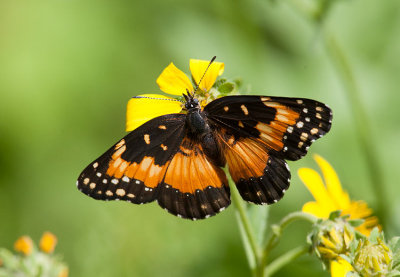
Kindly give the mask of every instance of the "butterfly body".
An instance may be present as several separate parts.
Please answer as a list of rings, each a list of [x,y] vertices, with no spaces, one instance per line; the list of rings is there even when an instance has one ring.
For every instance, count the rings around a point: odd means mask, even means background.
[[[227,165],[231,176],[244,200],[258,204],[271,204],[280,200],[289,186],[290,172],[285,160],[297,160],[306,154],[311,143],[329,131],[332,117],[331,110],[325,105],[317,101],[300,98],[268,97],[264,96],[229,96],[218,98],[202,108],[196,98],[187,94],[185,98],[185,113],[169,114],[157,117],[145,123],[127,135],[86,168],[79,177],[77,183],[79,190],[96,199],[109,200],[125,200],[136,204],[154,201],[171,213],[180,217],[192,219],[203,219],[218,213],[230,204],[230,192],[226,175],[222,168]]]

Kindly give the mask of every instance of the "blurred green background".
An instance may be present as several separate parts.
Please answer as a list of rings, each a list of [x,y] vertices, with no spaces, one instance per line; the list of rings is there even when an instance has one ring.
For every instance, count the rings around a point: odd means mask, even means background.
[[[377,202],[372,186],[384,187],[388,218],[387,233],[400,235],[400,173],[398,169],[400,160],[399,126],[400,110],[400,0],[336,0],[323,25],[335,36],[349,58],[362,93],[361,97],[372,132],[370,133],[385,182],[371,184],[363,154],[358,141],[350,104],[345,91],[323,47],[320,28],[316,28],[288,4],[291,0],[212,1],[154,0],[143,1],[67,0],[1,0],[0,7],[0,246],[11,249],[15,240],[26,233],[38,241],[43,231],[49,230],[57,235],[59,243],[55,252],[62,253],[70,268],[70,276],[246,276],[250,274],[232,206],[218,216],[199,222],[186,221],[168,214],[155,204],[136,206],[128,203],[96,201],[79,192],[75,186],[76,179],[83,168],[124,135],[126,103],[134,94],[160,92],[154,80],[171,60],[181,69],[188,72],[189,58],[209,59],[214,55],[225,64],[225,77],[242,77],[245,89],[257,94],[315,98],[330,105],[334,112],[333,126],[330,133],[311,147],[309,155],[300,161],[290,164],[293,175],[291,188],[282,200],[271,207],[271,221],[275,222],[290,211],[298,210],[312,197],[297,177],[297,169],[304,166],[316,168],[311,154],[319,153],[335,167],[345,188],[354,199],[365,199],[373,209]],[[328,276],[314,257],[305,256],[278,272],[276,276]],[[296,223],[286,231],[280,244],[272,253],[274,257],[304,242],[309,224]]]

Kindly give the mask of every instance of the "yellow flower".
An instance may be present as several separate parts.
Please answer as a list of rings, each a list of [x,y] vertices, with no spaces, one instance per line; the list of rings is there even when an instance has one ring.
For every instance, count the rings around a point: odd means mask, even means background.
[[[32,253],[33,249],[33,244],[32,239],[28,236],[21,236],[14,244],[14,249],[19,252],[23,253],[25,255],[29,255]]]
[[[42,236],[39,245],[41,250],[46,253],[53,253],[54,250],[57,243],[57,239],[55,235],[50,232],[45,232]]]
[[[393,255],[392,251],[389,248],[380,238],[377,238],[377,243],[371,243],[370,241],[366,240],[360,243],[358,248],[356,252],[357,253],[355,259],[354,263],[354,267],[364,276],[387,276],[387,275],[391,269],[391,266]]]
[[[350,243],[354,238],[354,232],[342,220],[338,219],[333,222],[329,221],[325,221],[321,223],[319,234],[318,232],[316,247],[321,258],[329,260],[337,258],[341,254],[345,254],[349,251]]]
[[[331,276],[334,277],[347,277],[348,272],[350,272],[354,271],[354,270],[351,264],[342,258],[339,257],[337,260],[333,260],[330,262],[330,266]]]
[[[132,131],[146,122],[156,117],[168,114],[181,112],[182,108],[182,103],[174,98],[156,94],[143,94],[130,99],[127,106],[126,125],[126,131]],[[163,71],[157,79],[157,83],[162,91],[168,94],[179,96],[181,96],[187,92],[194,93],[194,87],[188,77],[171,62]],[[224,64],[220,62],[213,62],[210,66],[206,72],[206,70],[210,62],[202,60],[190,59],[190,68],[191,74],[196,86],[202,77],[204,77],[199,85],[199,93],[206,94],[214,84],[218,76],[222,74],[224,70]]]
[[[330,164],[319,155],[315,155],[314,158],[319,166],[323,174],[326,187],[320,175],[315,170],[308,168],[301,168],[298,172],[300,178],[311,193],[316,201],[308,202],[303,205],[302,211],[323,219],[328,219],[331,212],[341,210],[341,216],[348,215],[350,219],[363,219],[365,222],[355,229],[368,237],[373,228],[377,226],[379,227],[378,220],[375,216],[372,216],[372,211],[364,201],[357,201],[351,200],[347,192],[342,189],[338,176]]]

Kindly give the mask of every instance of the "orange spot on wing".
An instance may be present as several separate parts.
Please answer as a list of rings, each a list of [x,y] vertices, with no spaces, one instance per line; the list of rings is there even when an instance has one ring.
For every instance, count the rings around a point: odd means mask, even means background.
[[[269,99],[261,99],[265,100],[264,105],[276,109],[276,114],[274,120],[268,124],[264,123],[259,123],[254,127],[260,131],[260,138],[268,147],[277,151],[282,150],[283,146],[283,136],[286,131],[288,126],[294,125],[299,118],[300,114],[285,106],[279,103],[275,102],[268,102]]]
[[[226,149],[225,154],[229,168],[230,173],[234,181],[237,182],[242,178],[244,179],[248,179],[251,177],[259,177],[264,175],[264,170],[266,166],[269,157],[268,153],[268,149],[264,145],[257,141],[252,139],[240,139],[233,145],[227,145]]]
[[[155,164],[154,158],[146,156],[138,163],[134,162],[132,163],[125,160],[121,158],[122,153],[126,152],[126,145],[120,142],[115,148],[116,150],[113,154],[109,163],[109,167],[105,173],[111,177],[122,178],[124,175],[132,179],[133,178],[144,182],[147,187],[155,188],[161,181],[164,175],[165,171],[168,166],[168,163],[164,165],[160,166]]]

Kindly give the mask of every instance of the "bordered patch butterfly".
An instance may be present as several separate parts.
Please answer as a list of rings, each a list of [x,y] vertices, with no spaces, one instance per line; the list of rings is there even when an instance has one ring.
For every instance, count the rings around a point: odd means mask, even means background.
[[[257,204],[272,204],[281,199],[289,186],[291,176],[286,160],[298,160],[306,154],[312,142],[326,134],[331,127],[332,111],[324,104],[311,99],[262,96],[227,96],[215,99],[202,108],[195,94],[202,79],[199,80],[195,90],[183,92],[184,100],[183,113],[165,114],[152,119],[143,124],[115,144],[101,156],[85,168],[78,178],[77,185],[82,192],[96,199],[107,200],[123,200],[138,204],[147,203],[156,200],[160,206],[177,216],[194,220],[207,218],[216,214],[226,208],[230,203],[230,192],[226,175],[222,168],[227,165],[231,176],[244,200]],[[212,59],[207,68],[213,63]]]

